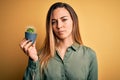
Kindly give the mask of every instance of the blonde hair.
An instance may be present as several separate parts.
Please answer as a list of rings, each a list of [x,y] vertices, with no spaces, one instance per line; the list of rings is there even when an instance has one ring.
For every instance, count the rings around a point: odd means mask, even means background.
[[[69,12],[73,22],[73,28],[72,32],[73,40],[78,43],[81,44],[82,44],[82,41],[79,30],[79,25],[78,18],[73,8],[69,5],[65,3],[60,2],[56,2],[58,3],[53,4],[48,11],[46,19],[46,35],[45,39],[41,52],[39,56],[40,58],[40,63],[41,71],[43,71],[43,69],[47,64],[50,58],[54,57],[55,50],[55,46],[56,42],[57,41],[56,36],[54,36],[52,28],[51,17],[53,11],[57,8],[64,8]]]

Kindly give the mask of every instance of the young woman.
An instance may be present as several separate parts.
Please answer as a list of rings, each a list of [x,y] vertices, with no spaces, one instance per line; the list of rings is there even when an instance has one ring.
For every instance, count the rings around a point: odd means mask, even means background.
[[[48,12],[46,20],[46,36],[45,41],[43,46],[39,52],[38,53],[35,46],[35,42],[33,45],[29,40],[23,39],[20,44],[20,46],[25,53],[29,58],[28,66],[25,72],[24,76],[24,80],[98,80],[98,72],[97,61],[95,53],[92,49],[83,45],[80,34],[79,29],[78,18],[73,8],[68,4],[60,2],[57,2],[51,6]]]

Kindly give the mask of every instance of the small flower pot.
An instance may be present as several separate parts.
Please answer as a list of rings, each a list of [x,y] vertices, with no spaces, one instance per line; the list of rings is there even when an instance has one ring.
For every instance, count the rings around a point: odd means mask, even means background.
[[[25,38],[28,40],[32,41],[34,43],[36,39],[37,35],[38,34],[34,33],[25,32]]]

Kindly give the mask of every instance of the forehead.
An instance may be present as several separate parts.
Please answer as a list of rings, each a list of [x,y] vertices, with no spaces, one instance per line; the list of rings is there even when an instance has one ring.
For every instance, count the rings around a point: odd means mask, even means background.
[[[70,13],[66,10],[68,9],[62,8],[59,8],[55,9],[52,13],[52,15],[51,15],[53,19],[57,19],[62,17],[65,16],[70,17]]]

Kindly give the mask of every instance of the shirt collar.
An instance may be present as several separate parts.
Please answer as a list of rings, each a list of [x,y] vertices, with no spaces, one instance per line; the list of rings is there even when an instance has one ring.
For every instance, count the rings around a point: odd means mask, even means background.
[[[71,47],[74,51],[76,51],[80,45],[79,43],[75,42],[74,42]]]

